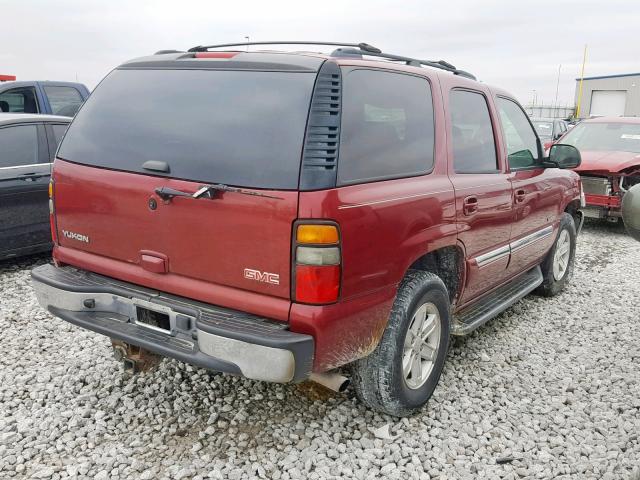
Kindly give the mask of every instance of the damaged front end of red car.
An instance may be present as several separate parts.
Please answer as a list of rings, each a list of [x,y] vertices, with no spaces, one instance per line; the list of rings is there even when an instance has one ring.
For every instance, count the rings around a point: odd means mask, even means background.
[[[582,209],[585,217],[591,218],[606,219],[616,223],[621,216],[621,211],[622,199],[628,189],[637,184],[640,184],[640,162],[636,165],[616,172],[612,172],[607,170],[600,170],[580,171],[581,178],[586,204]]]

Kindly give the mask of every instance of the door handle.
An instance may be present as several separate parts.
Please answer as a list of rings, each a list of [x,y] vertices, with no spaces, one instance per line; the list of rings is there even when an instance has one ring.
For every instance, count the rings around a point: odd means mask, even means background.
[[[518,203],[523,203],[526,199],[526,191],[522,189],[515,191],[515,202]]]
[[[478,201],[477,197],[473,196],[467,196],[463,201],[463,213],[468,216],[473,214],[477,212],[478,210]]]
[[[19,175],[18,176],[17,178],[24,181],[32,181],[42,177],[49,176],[49,174],[36,173],[34,172],[32,173],[27,173]]]

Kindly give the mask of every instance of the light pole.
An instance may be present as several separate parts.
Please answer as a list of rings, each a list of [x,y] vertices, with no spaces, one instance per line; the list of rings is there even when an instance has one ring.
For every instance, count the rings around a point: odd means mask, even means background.
[[[557,117],[558,109],[558,96],[560,77],[561,67],[561,63],[559,66],[558,73],[556,90],[555,101],[554,103],[555,109],[554,117]]]
[[[247,44],[246,46],[246,50],[248,53],[249,49],[249,43],[250,37],[248,36],[243,37],[245,38]]]

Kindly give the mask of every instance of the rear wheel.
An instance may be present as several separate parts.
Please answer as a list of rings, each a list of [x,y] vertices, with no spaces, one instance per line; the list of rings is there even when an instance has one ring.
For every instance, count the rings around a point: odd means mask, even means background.
[[[446,287],[439,277],[431,273],[419,271],[410,271],[401,284],[384,334],[376,350],[369,356],[352,364],[352,380],[357,394],[361,401],[370,407],[382,412],[397,416],[409,415],[423,406],[431,396],[438,382],[446,357],[449,339],[449,299]]]
[[[560,223],[559,231],[556,240],[547,256],[541,265],[544,282],[537,288],[536,292],[544,296],[554,296],[561,292],[570,280],[573,274],[576,245],[576,232],[575,223],[572,216],[568,213],[564,213]]]

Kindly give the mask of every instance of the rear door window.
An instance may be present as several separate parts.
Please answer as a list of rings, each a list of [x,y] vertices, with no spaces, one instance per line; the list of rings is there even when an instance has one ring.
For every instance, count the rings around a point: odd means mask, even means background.
[[[540,165],[540,157],[538,151],[537,136],[527,116],[520,106],[515,102],[509,99],[498,97],[496,102],[500,117],[506,142],[508,159],[510,169],[532,168]]]
[[[58,147],[61,141],[68,126],[68,124],[47,124],[47,134],[49,146],[50,160],[53,161]]]
[[[4,112],[21,113],[39,113],[39,109],[37,99],[36,92],[34,87],[20,87],[5,91],[0,94],[0,111]]]
[[[73,116],[77,111],[84,101],[79,91],[75,88],[67,86],[45,86],[44,90],[51,106],[52,114],[66,116]]]
[[[428,80],[417,76],[371,70],[357,69],[345,74],[341,134],[338,167],[338,183],[342,185],[378,180],[420,175],[432,171],[434,159],[434,122],[431,89]]]
[[[77,115],[64,137],[58,154],[60,158],[79,163],[112,169],[167,176],[206,183],[222,183],[234,186],[274,189],[297,189],[303,141],[311,95],[316,75],[312,72],[291,72],[220,70],[145,70],[119,69],[111,73],[92,94]],[[142,168],[146,161],[167,162],[171,173],[150,172]]]
[[[0,168],[13,167],[28,165],[38,164],[38,134],[36,125],[20,125],[0,128]]]
[[[449,102],[451,119],[451,137],[453,153],[454,167],[456,173],[495,173],[499,171],[496,152],[495,141],[491,119],[487,102],[482,93],[455,89],[450,92]]]

